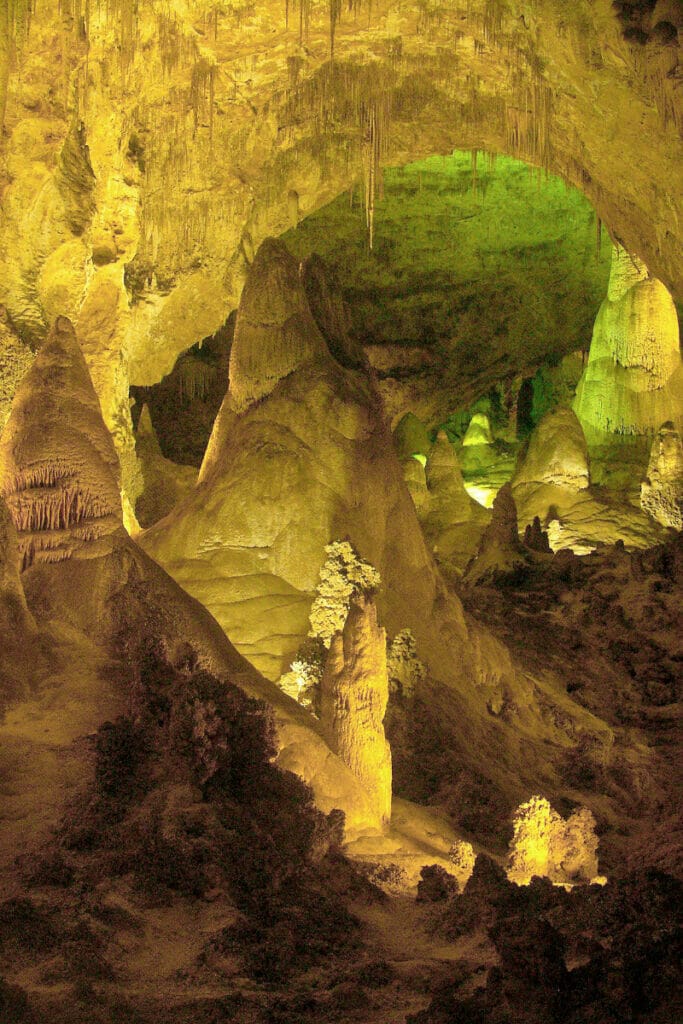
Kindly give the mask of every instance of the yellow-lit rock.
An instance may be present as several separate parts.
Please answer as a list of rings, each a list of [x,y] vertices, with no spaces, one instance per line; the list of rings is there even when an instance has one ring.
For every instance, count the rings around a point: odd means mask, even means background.
[[[388,823],[391,816],[391,751],[384,734],[383,721],[389,694],[386,657],[386,633],[377,623],[377,610],[373,600],[360,596],[352,601],[342,634],[338,632],[332,639],[321,683],[320,720],[322,730],[331,748],[352,771],[368,794],[378,827]]]
[[[675,429],[672,423],[664,423],[653,441],[646,478],[641,485],[641,508],[663,525],[679,530],[683,529],[683,445],[680,432]]]
[[[295,370],[315,361],[324,361],[329,358],[329,352],[311,313],[296,265],[283,243],[269,239],[259,249],[243,292],[235,327],[235,333],[230,355],[230,393],[235,411],[241,412],[273,391],[277,384]]]
[[[519,806],[513,820],[513,833],[507,865],[507,873],[510,880],[519,884],[528,884],[534,876],[546,878],[557,884],[590,883],[598,874],[597,848],[598,842],[595,832],[595,819],[588,809],[582,807],[565,820],[553,810],[547,799],[534,795],[529,801]]]
[[[88,558],[106,549],[111,535],[122,523],[118,480],[119,466],[112,440],[103,423],[100,407],[72,324],[65,318],[59,317],[15,395],[11,413],[0,438],[0,494],[4,497],[17,529],[24,567],[36,561],[57,561],[77,555]]]
[[[7,318],[5,309],[0,309],[0,432],[10,414],[12,400],[22,378],[32,363],[34,355],[28,346],[21,343],[7,322]]]
[[[475,413],[472,418],[468,427],[462,443],[463,447],[483,445],[490,445],[493,440],[489,419],[487,415],[483,413]]]
[[[662,282],[651,276],[642,261],[617,245],[614,250],[607,297],[602,304],[595,323],[588,362],[577,389],[574,408],[590,444],[603,444],[614,438],[652,436],[663,422],[672,421],[679,426],[683,415],[683,366],[681,359],[677,312],[671,296]]]

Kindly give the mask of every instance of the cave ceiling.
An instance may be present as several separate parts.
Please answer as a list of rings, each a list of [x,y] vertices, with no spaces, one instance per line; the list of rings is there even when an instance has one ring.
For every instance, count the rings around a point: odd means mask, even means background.
[[[636,253],[678,296],[682,295],[680,84],[677,40],[660,27],[681,15],[675,0],[633,6],[556,0],[482,0],[342,5],[332,34],[328,3],[161,2],[46,0],[32,16],[19,1],[3,45],[5,126],[3,162],[2,299],[23,336],[40,337],[56,313],[75,314],[91,332],[115,334],[132,383],[151,384],[171,368],[178,353],[217,328],[237,302],[247,265],[262,238],[282,232],[363,177],[370,192],[376,163],[393,165],[458,148],[512,154],[560,175],[583,190],[614,237]]]

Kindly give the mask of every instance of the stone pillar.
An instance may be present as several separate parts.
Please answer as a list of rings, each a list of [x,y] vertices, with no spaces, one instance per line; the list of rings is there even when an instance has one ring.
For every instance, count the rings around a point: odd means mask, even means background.
[[[343,632],[335,634],[331,643],[322,679],[320,721],[326,739],[330,747],[347,765],[360,781],[370,798],[374,813],[370,826],[380,827],[389,821],[391,814],[391,751],[384,734],[383,721],[388,699],[388,680],[386,660],[386,636],[384,628],[378,626],[376,606],[371,598],[361,595],[352,601]]]

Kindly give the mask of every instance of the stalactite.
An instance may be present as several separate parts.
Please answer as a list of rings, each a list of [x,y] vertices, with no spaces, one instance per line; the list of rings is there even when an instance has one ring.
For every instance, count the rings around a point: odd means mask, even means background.
[[[190,404],[197,400],[204,400],[210,392],[216,380],[217,373],[216,368],[199,359],[189,356],[185,356],[178,364],[178,375],[179,397],[180,402]]]
[[[391,112],[391,98],[395,77],[380,64],[341,64],[329,61],[313,76],[300,82],[287,99],[286,118],[292,124],[313,120],[313,138],[321,141],[319,147],[321,154],[330,142],[328,138],[346,128],[357,133],[367,223],[369,238],[374,242],[374,224],[375,206],[380,180],[380,163],[386,148]]]
[[[330,41],[330,59],[334,60],[334,48],[336,27],[341,17],[342,0],[329,0],[329,9],[330,31],[329,37]]]
[[[601,253],[602,235],[602,222],[600,216],[596,213],[595,217],[596,219],[596,261],[600,260]]]

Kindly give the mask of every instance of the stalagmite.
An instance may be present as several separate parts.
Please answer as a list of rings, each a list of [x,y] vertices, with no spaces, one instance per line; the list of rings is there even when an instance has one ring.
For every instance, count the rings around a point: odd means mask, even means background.
[[[419,459],[412,457],[408,457],[401,463],[406,484],[409,491],[419,518],[422,519],[429,511],[430,498],[427,486],[425,467]]]
[[[430,520],[432,524],[444,526],[466,521],[480,514],[481,506],[471,498],[466,490],[456,452],[444,431],[440,431],[429,453],[426,464],[426,480],[430,498]]]
[[[497,574],[510,572],[517,568],[525,565],[527,560],[519,539],[517,513],[511,486],[508,482],[499,490],[492,507],[493,515],[481,538],[477,553],[466,568],[465,579],[470,583],[477,583],[494,578]]]
[[[376,825],[380,827],[389,821],[391,814],[391,751],[384,734],[383,721],[388,699],[388,684],[385,630],[377,624],[377,610],[373,600],[361,595],[352,602],[343,632],[333,636],[321,684],[321,727],[330,747],[349,767],[369,795],[376,817]]]
[[[72,325],[66,318],[59,316],[15,395],[10,416],[0,438],[0,494],[4,497],[18,532],[24,568],[36,561],[57,561],[88,550],[94,541],[105,539],[121,525],[122,515],[118,480],[119,464],[111,438],[102,421],[99,404]]]
[[[474,413],[462,442],[464,447],[480,445],[490,445],[493,440],[489,419],[487,415],[483,413]]]
[[[590,444],[603,444],[618,437],[652,437],[663,422],[671,421],[679,428],[683,419],[683,364],[681,360],[677,311],[671,296],[663,284],[648,274],[647,267],[635,256],[618,246],[613,251],[608,293],[600,308],[594,327],[588,362],[577,389],[574,408]]]
[[[550,879],[554,883],[565,884],[588,883],[598,878],[598,840],[595,834],[595,820],[588,808],[579,808],[566,821],[554,811],[547,799],[534,795],[530,800],[518,807],[513,820],[513,836],[510,846],[507,868],[508,879],[526,886],[534,876]]]
[[[279,382],[297,369],[312,361],[329,359],[329,352],[311,313],[299,275],[296,262],[282,242],[270,238],[262,244],[257,253],[244,289],[238,313],[230,359],[230,394],[236,410],[241,411],[272,392]]]
[[[526,452],[511,481],[515,500],[519,501],[518,492],[524,488],[547,484],[578,492],[588,487],[590,482],[588,449],[581,425],[575,413],[568,407],[558,407],[545,414],[531,434]]]
[[[652,445],[646,478],[641,485],[641,493],[640,502],[642,509],[663,525],[679,530],[683,529],[683,445],[680,432],[675,429],[673,423],[669,422],[662,425],[655,438]]]

